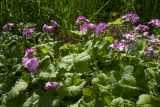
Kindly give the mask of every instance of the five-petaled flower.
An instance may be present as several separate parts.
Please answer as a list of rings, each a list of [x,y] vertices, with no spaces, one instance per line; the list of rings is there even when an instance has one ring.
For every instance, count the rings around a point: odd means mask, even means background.
[[[15,24],[10,22],[7,22],[3,27],[4,30],[11,30],[12,26],[13,28]]]
[[[35,28],[24,28],[22,33],[24,37],[25,36],[29,36],[31,35],[35,32]]]
[[[57,82],[47,82],[46,84],[45,82],[44,89],[45,91],[53,89],[57,89],[59,85],[59,83]]]
[[[133,23],[133,24],[138,22],[140,18],[137,14],[133,13],[128,13],[126,14],[122,16],[121,15],[121,19],[127,22],[129,22]]]
[[[22,59],[22,65],[23,67],[28,69],[28,71],[32,73],[36,73],[38,71],[39,61],[38,57],[32,57],[31,55],[34,53],[35,49],[33,48],[28,48],[25,53],[24,57]]]

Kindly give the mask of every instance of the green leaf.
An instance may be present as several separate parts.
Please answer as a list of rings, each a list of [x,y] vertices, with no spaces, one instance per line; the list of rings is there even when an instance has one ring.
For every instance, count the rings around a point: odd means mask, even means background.
[[[76,96],[76,95],[81,93],[83,87],[86,83],[87,82],[82,82],[80,85],[76,86],[75,85],[67,87],[66,88],[64,91],[65,91],[65,95],[70,96]]]
[[[45,46],[45,45],[41,47],[41,51],[44,53],[48,53],[50,51],[51,47],[49,46]]]
[[[152,96],[151,95],[143,94],[139,96],[139,100],[137,102],[138,105],[151,104],[152,100]]]
[[[61,61],[58,66],[60,70],[64,72],[65,71],[69,72],[70,71],[79,73],[77,72],[85,72],[89,71],[89,67],[88,63],[91,59],[91,57],[88,52],[89,51],[84,51],[86,52],[83,52],[79,54],[73,54],[66,56],[62,58],[61,57]]]
[[[138,106],[143,107],[158,107],[160,103],[160,98],[157,97],[152,95],[146,94],[142,94],[141,96],[140,94],[138,101],[136,103]]]
[[[91,58],[91,56],[90,56],[88,51],[85,51],[80,54],[77,54],[76,59],[75,57],[76,62],[85,62],[90,60]]]
[[[39,74],[39,78],[43,80],[50,80],[55,79],[58,73],[59,72],[46,73],[48,72],[42,72]]]
[[[0,55],[0,67],[5,65],[6,61],[5,59],[6,59],[4,55]]]
[[[14,71],[16,72],[20,70],[22,66],[21,64],[17,64],[13,66]]]
[[[134,66],[131,65],[127,65],[125,66],[123,72],[124,70],[123,74],[132,74],[134,70]]]
[[[86,32],[79,31],[75,31],[71,30],[71,33],[73,33],[77,35],[82,36],[86,34]]]
[[[36,107],[34,106],[38,103],[39,95],[38,96],[35,92],[27,99],[26,100],[23,105],[22,107]]]
[[[118,98],[117,98],[113,100],[112,99],[111,106],[112,107],[135,107],[135,103],[132,102],[128,100],[124,99],[120,97]]]
[[[13,97],[17,96],[28,87],[28,83],[21,79],[20,80],[16,82],[14,87],[12,87],[12,88],[8,93],[9,98],[15,98]]]
[[[134,76],[130,74],[124,74],[123,77],[121,84],[131,85],[132,86],[136,86],[136,80]]]
[[[50,59],[50,57],[51,56],[47,55],[45,57],[40,60],[40,64]]]
[[[127,85],[121,85],[122,89],[122,93],[123,97],[128,98],[135,97],[139,96],[142,92],[142,90],[141,90],[137,87],[135,87]]]
[[[109,43],[113,43],[114,42],[114,38],[112,36],[108,36],[104,38],[106,39],[104,40],[111,42]]]
[[[92,96],[92,89],[90,88],[83,88],[83,90],[82,91],[84,96]]]
[[[111,25],[113,24],[114,25],[122,25],[123,24],[123,20],[120,19],[122,18],[119,18],[114,21],[107,24]]]

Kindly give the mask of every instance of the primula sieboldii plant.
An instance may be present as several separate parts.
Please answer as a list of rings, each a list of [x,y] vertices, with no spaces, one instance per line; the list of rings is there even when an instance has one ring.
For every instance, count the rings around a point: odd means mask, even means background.
[[[28,71],[32,73],[36,73],[38,71],[39,61],[38,57],[32,57],[32,55],[35,51],[35,49],[33,48],[28,48],[25,52],[25,54],[23,58],[22,59],[22,64],[25,69],[26,67]]]
[[[1,73],[0,82],[0,103],[5,107],[29,107],[33,106],[46,107],[69,107],[74,106],[78,107],[82,105],[88,107],[120,107],[124,105],[127,107],[135,107],[148,106],[159,107],[160,102],[159,95],[159,90],[160,86],[159,81],[160,69],[160,44],[159,19],[151,19],[148,24],[140,22],[140,17],[135,13],[126,13],[120,18],[112,22],[108,22],[102,21],[96,22],[86,18],[85,16],[79,16],[76,21],[74,27],[75,31],[72,29],[66,29],[66,34],[62,31],[60,26],[57,21],[52,20],[48,23],[44,23],[40,31],[38,27],[28,24],[17,24],[9,22],[2,27],[2,33],[0,33],[0,75]]]

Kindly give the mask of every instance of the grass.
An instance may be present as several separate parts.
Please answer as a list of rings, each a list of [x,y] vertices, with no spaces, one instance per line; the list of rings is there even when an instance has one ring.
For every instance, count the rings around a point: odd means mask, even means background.
[[[71,29],[72,29],[75,22],[75,20],[79,15],[83,15],[91,19],[96,22],[100,20],[103,21],[110,21],[115,19],[121,15],[122,14],[128,12],[136,12],[140,14],[140,15],[144,17],[144,21],[148,20],[148,18],[153,17],[158,17],[160,12],[158,10],[160,6],[160,2],[157,1],[159,0],[146,0],[134,2],[136,0],[117,0],[119,1],[113,0],[53,0],[2,0],[0,2],[0,26],[2,26],[5,22],[10,21],[12,21],[16,23],[23,22],[30,22],[37,23],[37,26],[39,26],[50,21],[52,18],[58,20],[59,24],[60,23],[64,30]]]

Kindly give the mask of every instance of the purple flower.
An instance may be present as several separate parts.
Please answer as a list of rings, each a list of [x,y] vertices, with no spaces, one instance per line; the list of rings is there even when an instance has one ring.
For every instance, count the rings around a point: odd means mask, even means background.
[[[139,31],[148,31],[149,29],[149,27],[145,25],[139,24],[138,26],[134,28],[134,30]]]
[[[34,48],[28,48],[25,53],[24,57],[22,59],[22,65],[23,67],[28,69],[28,71],[32,73],[36,73],[39,65],[39,61],[37,57],[35,57],[31,58],[31,56],[35,50]]]
[[[91,23],[87,23],[83,24],[80,28],[80,32],[81,31],[85,33],[90,29],[94,29],[96,25],[95,25]]]
[[[95,28],[95,32],[97,35],[101,35],[104,34],[108,26],[106,23],[100,22]]]
[[[154,51],[153,46],[150,46],[149,48],[148,46],[144,54],[146,55],[150,55],[153,54],[153,49]]]
[[[54,29],[59,27],[59,23],[58,25],[57,21],[53,20],[51,20],[51,25],[52,25]]]
[[[85,19],[87,18],[83,16],[79,16],[76,21],[77,26],[78,25],[82,22],[91,22],[87,19]]]
[[[27,57],[23,57],[22,60],[22,66],[26,68],[28,67],[28,62],[29,58]]]
[[[22,63],[23,67],[27,68],[29,72],[34,73],[36,73],[39,65],[39,61],[37,57],[33,57],[35,58],[22,58]]]
[[[156,28],[160,28],[160,19],[151,19],[148,23],[156,27]]]
[[[124,51],[127,45],[126,44],[125,40],[120,40],[122,41],[118,41],[113,44],[109,45],[110,50],[111,49],[115,49],[119,51]]]
[[[152,45],[156,44],[154,45],[160,45],[160,40],[155,38],[154,36],[151,36],[148,41],[148,44]]]
[[[124,35],[123,33],[123,37],[131,42],[137,41],[136,40],[136,35],[134,34],[129,33],[125,33]]]
[[[27,62],[27,68],[29,72],[33,73],[37,72],[38,67],[39,65],[39,61],[37,57],[36,57],[29,59]]]
[[[158,57],[157,54],[154,53],[154,49],[153,46],[149,46],[151,47],[147,47],[146,51],[144,53],[145,56],[150,56],[155,59]]]
[[[132,24],[137,23],[140,18],[137,14],[133,13],[129,13],[127,14],[126,14],[122,16],[121,15],[121,19],[127,22],[129,22],[127,21],[134,23]]]
[[[146,36],[149,35],[149,32],[143,32],[142,36]]]
[[[28,48],[25,52],[24,58],[25,57],[26,58],[27,57],[31,57],[31,53],[32,55],[35,50],[34,48]]]
[[[12,27],[14,27],[14,23],[8,22],[3,26],[4,31],[5,30],[11,30]]]
[[[22,33],[24,37],[25,36],[29,36],[35,32],[35,28],[24,28]]]
[[[59,85],[59,83],[57,82],[47,82],[46,84],[45,82],[44,90],[46,90],[46,91],[50,89],[57,89]]]
[[[42,30],[42,31],[46,32],[50,33],[48,32],[53,32],[54,28],[53,26],[50,26],[46,24],[44,24]]]

